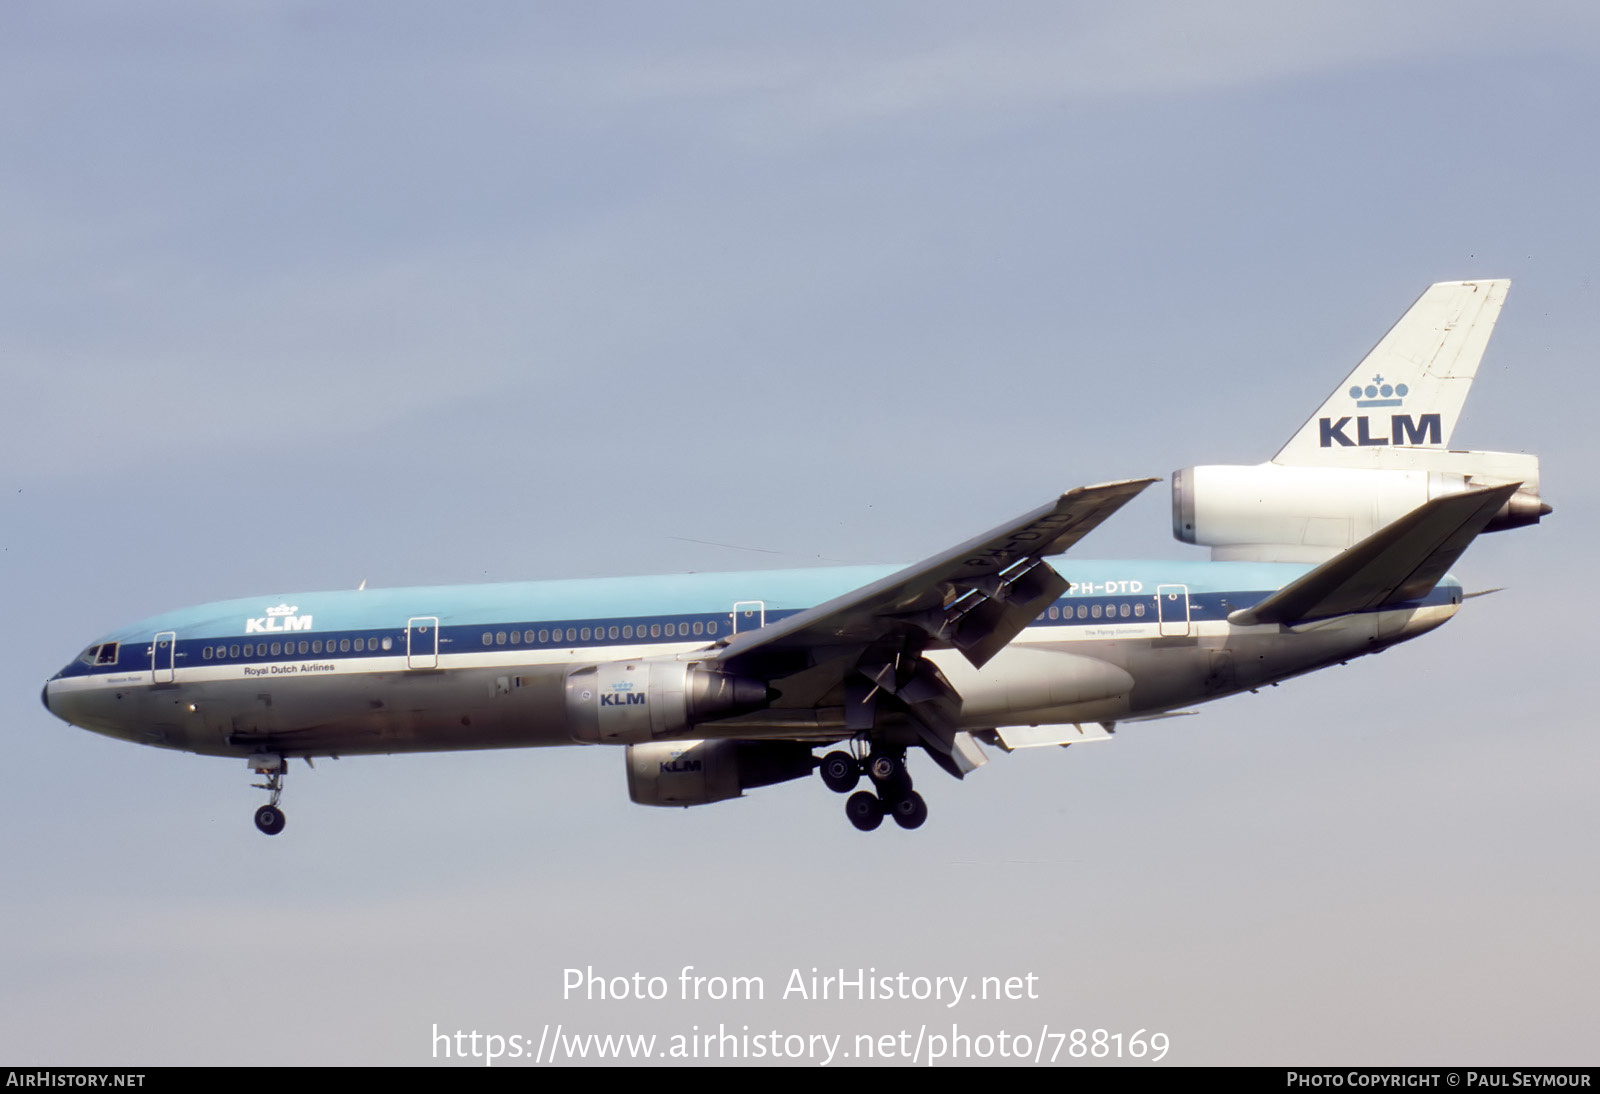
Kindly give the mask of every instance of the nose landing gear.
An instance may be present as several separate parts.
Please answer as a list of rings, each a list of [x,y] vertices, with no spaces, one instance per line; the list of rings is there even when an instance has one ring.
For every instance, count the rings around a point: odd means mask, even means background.
[[[254,788],[267,790],[271,794],[269,803],[260,807],[255,814],[255,824],[260,831],[268,835],[276,835],[282,831],[286,823],[285,815],[278,805],[281,796],[283,780],[287,769],[287,762],[283,756],[274,754],[258,754],[251,757],[248,762],[252,771],[265,777],[264,783],[252,784]]]
[[[268,835],[275,835],[282,831],[286,822],[284,814],[278,807],[269,804],[261,806],[255,813],[255,823],[259,830]]]

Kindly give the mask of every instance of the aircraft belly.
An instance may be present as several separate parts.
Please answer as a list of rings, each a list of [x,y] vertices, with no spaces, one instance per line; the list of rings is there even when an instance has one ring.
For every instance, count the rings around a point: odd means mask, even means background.
[[[1045,646],[1013,645],[980,670],[945,652],[930,654],[963,697],[962,723],[968,727],[1103,721],[1166,711],[1248,690],[1382,649],[1440,626],[1457,609],[1452,605],[1335,618],[1296,628],[1280,627],[1231,628],[1185,638],[1136,638]]]
[[[1380,613],[1378,632],[1380,640],[1387,644],[1409,640],[1431,631],[1449,620],[1460,608],[1459,602],[1421,607],[1404,611],[1389,611]]]
[[[1119,657],[1118,642],[1097,644],[1094,657],[1058,647],[1011,646],[1003,650],[981,669],[974,669],[965,658],[942,651],[930,655],[962,697],[962,722],[970,726],[989,726],[1072,720],[1079,711],[1085,720],[1097,720],[1125,710],[1135,679],[1113,659]]]
[[[117,737],[210,755],[246,755],[264,750],[292,755],[363,754],[566,745],[576,743],[567,731],[561,669],[543,666],[514,675],[503,669],[353,673],[286,680],[211,681],[134,689],[119,700],[107,694],[95,701],[126,706],[131,699],[138,716],[104,720]]]

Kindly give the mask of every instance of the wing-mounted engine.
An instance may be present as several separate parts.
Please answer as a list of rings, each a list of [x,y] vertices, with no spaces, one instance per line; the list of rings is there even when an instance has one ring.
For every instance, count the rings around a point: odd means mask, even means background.
[[[1474,488],[1521,483],[1484,530],[1497,531],[1538,523],[1552,509],[1540,499],[1538,458],[1528,454],[1390,448],[1373,457],[1371,467],[1286,466],[1275,463],[1246,466],[1199,466],[1176,471],[1172,478],[1173,531],[1179,541],[1211,548],[1214,561],[1320,562],[1348,548],[1430,500]]]
[[[713,803],[741,796],[744,790],[805,777],[818,765],[808,744],[790,741],[703,740],[632,744],[625,749],[629,795],[638,805],[685,806]]]
[[[686,662],[662,660],[630,660],[604,663],[571,670],[564,681],[569,731],[575,740],[591,743],[638,743],[681,734],[706,721],[754,711],[765,706],[775,695],[764,682]]]

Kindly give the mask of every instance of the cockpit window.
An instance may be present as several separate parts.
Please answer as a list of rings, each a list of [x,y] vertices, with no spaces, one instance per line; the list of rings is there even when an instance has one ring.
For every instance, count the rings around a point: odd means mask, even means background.
[[[88,648],[81,654],[79,659],[83,664],[92,665],[95,663],[100,647],[96,645]]]
[[[115,665],[117,660],[119,644],[115,642],[101,644],[95,663],[99,665]]]

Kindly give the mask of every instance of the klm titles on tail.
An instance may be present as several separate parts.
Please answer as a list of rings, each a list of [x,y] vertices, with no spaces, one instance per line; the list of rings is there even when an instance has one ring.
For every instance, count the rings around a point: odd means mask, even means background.
[[[1390,419],[1390,432],[1386,435],[1373,436],[1370,432],[1370,418],[1364,415],[1354,418],[1358,432],[1354,441],[1343,430],[1353,421],[1350,416],[1341,417],[1334,421],[1327,417],[1319,418],[1320,446],[1326,449],[1336,444],[1341,447],[1364,446],[1439,445],[1443,441],[1440,414],[1423,414],[1415,421],[1408,415],[1392,415]]]
[[[1442,445],[1443,431],[1440,413],[1421,414],[1416,420],[1406,414],[1391,414],[1388,434],[1371,434],[1371,420],[1366,414],[1354,418],[1357,431],[1356,439],[1352,440],[1343,430],[1353,421],[1351,416],[1340,416],[1336,421],[1329,417],[1319,418],[1319,442],[1321,448],[1362,446]],[[1410,388],[1406,384],[1388,385],[1380,374],[1364,387],[1353,384],[1347,392],[1359,408],[1401,405]]]

